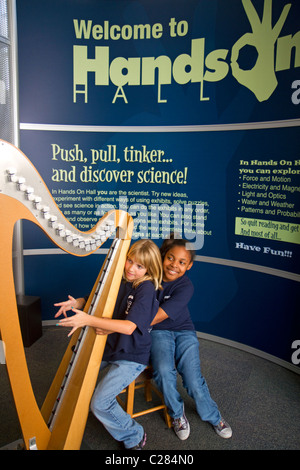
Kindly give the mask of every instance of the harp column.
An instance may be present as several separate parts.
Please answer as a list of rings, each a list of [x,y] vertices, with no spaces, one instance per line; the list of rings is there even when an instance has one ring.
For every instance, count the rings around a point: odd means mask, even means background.
[[[12,143],[17,147],[19,147],[19,109],[18,86],[18,68],[17,33],[17,25],[16,0],[0,0],[2,4],[2,11],[7,11],[7,35],[9,54],[9,84],[10,82],[8,102],[9,104],[8,108],[9,118],[11,122],[9,131],[10,136],[1,135],[0,137]],[[16,294],[24,294],[24,275],[23,246],[22,221],[17,221],[14,227],[13,242],[13,269]]]
[[[0,126],[1,131],[0,138],[4,139],[12,143],[19,148],[19,123],[18,100],[18,84],[17,41],[17,28],[16,5],[16,0],[0,0],[2,15],[0,29],[0,42],[1,54],[0,69],[1,73],[0,90],[0,101],[2,106],[2,110]],[[24,273],[23,250],[22,221],[17,221],[14,226],[13,239],[13,269],[16,294],[24,294]],[[0,363],[5,365],[5,351],[4,344],[0,339]]]

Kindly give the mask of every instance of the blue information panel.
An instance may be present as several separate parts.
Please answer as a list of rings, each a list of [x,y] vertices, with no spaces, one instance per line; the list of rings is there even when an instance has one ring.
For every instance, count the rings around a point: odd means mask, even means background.
[[[293,341],[300,337],[298,308],[299,303],[300,189],[299,121],[300,87],[300,6],[298,1],[270,0],[174,0],[170,1],[84,0],[19,0],[17,4],[18,23],[21,148],[39,171],[62,212],[81,231],[89,230],[108,209],[115,208],[129,211],[135,220],[133,239],[150,238],[160,245],[171,229],[194,242],[198,257],[189,275],[198,287],[190,306],[193,320],[198,330],[245,344],[291,362]],[[53,318],[53,303],[69,294],[82,296],[91,287],[101,264],[102,256],[91,256],[79,263],[70,256],[25,256],[25,280],[28,293],[42,296],[43,319]],[[25,249],[51,248],[51,243],[31,225],[24,223],[24,245]],[[42,270],[54,280],[51,289],[41,282]],[[86,273],[84,278],[75,274],[83,265]]]

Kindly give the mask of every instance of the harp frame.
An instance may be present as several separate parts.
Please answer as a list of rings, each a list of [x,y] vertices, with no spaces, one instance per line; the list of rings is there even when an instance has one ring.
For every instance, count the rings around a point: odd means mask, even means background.
[[[41,409],[36,402],[28,370],[19,321],[15,291],[13,268],[13,233],[16,222],[23,219],[27,219],[36,225],[58,246],[67,253],[77,256],[86,256],[93,253],[108,237],[99,239],[100,228],[107,222],[115,225],[117,232],[117,244],[112,262],[109,258],[110,250],[105,260],[90,295],[84,310],[88,312],[96,295],[97,301],[93,312],[94,316],[111,318],[123,272],[127,252],[130,245],[133,227],[132,217],[124,211],[115,210],[108,213],[88,232],[80,232],[63,215],[50,194],[47,187],[35,168],[24,154],[10,143],[0,140],[0,208],[2,220],[5,220],[5,228],[0,235],[0,292],[2,303],[0,315],[0,333],[5,349],[6,365],[16,408],[26,449],[51,450],[74,450],[80,448],[89,410],[89,404],[96,383],[107,336],[97,335],[92,328],[87,328],[75,363],[72,367],[69,381],[56,413],[54,423],[50,429],[48,423],[60,389],[67,373],[74,348],[82,331],[78,330],[73,334]],[[45,213],[45,206],[40,206],[40,200],[35,199],[21,175],[23,172],[34,177],[35,183],[50,203],[50,209]],[[106,264],[109,266],[100,296],[96,292]],[[59,220],[53,223],[50,219],[50,213],[55,213]],[[12,173],[11,164],[15,166],[16,173]],[[69,235],[74,241],[65,241]]]

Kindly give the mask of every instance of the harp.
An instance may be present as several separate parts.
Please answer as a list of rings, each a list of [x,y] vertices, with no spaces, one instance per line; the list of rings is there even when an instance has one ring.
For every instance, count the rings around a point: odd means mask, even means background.
[[[41,409],[37,405],[29,376],[19,323],[14,281],[12,261],[13,230],[17,220],[26,219],[36,224],[59,248],[75,256],[86,256],[92,253],[109,238],[114,239],[87,302],[84,310],[91,315],[111,318],[121,280],[127,252],[130,244],[133,225],[132,219],[126,212],[115,210],[104,215],[89,232],[78,231],[64,216],[58,207],[36,169],[22,152],[11,144],[0,140],[0,205],[2,221],[5,221],[5,229],[1,231],[0,260],[0,292],[2,305],[0,315],[0,333],[5,346],[5,356],[10,383],[26,449],[51,450],[74,450],[80,448],[89,410],[89,403],[95,387],[107,336],[96,335],[92,328],[84,328],[76,331],[72,337]]]

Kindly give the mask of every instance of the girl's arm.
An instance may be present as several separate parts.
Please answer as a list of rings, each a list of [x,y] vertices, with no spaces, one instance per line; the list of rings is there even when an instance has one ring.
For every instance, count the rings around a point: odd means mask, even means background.
[[[168,318],[168,316],[165,312],[161,307],[159,307],[158,311],[151,324],[151,326],[152,326],[163,321]]]
[[[67,327],[72,327],[72,329],[68,336],[71,336],[77,328],[88,326],[95,328],[98,328],[128,335],[132,334],[136,328],[136,324],[128,320],[121,320],[105,318],[100,318],[89,315],[82,311],[71,307],[75,315],[70,317],[65,318],[59,321],[57,325]]]
[[[113,333],[114,333],[114,331],[102,329],[103,328],[95,328],[95,331],[97,335],[107,335]]]
[[[185,282],[183,282],[173,290],[170,297],[165,300],[161,303],[157,313],[152,322],[151,325],[154,325],[163,321],[169,318],[174,321],[177,321],[182,315],[182,310],[187,310],[188,304],[193,294],[194,290],[193,286],[190,280],[187,278],[182,280]]]

